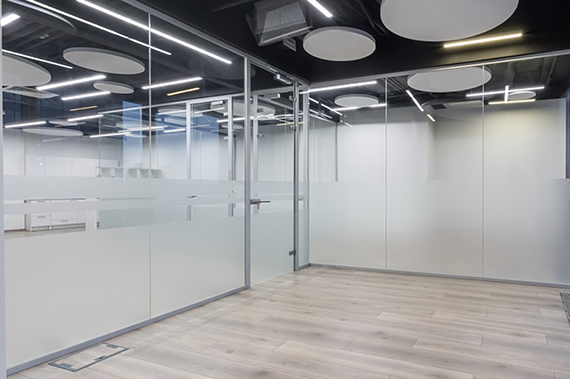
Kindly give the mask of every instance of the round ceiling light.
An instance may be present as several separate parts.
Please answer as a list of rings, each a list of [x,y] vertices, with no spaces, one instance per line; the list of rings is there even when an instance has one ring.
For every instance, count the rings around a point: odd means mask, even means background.
[[[23,132],[40,135],[50,136],[67,137],[78,137],[83,135],[83,132],[76,130],[59,128],[41,127],[35,127],[33,128],[28,128],[22,129],[22,133]]]
[[[37,86],[46,84],[51,81],[51,76],[50,72],[39,65],[28,60],[18,57],[3,55],[2,69],[3,77],[2,82],[3,86]]]
[[[71,48],[64,50],[63,55],[64,59],[71,63],[83,68],[99,72],[123,75],[133,75],[145,72],[145,66],[143,62],[128,55],[113,51],[97,48],[82,48]]]
[[[304,48],[310,55],[323,60],[340,62],[353,61],[365,58],[371,55],[376,49],[376,41],[370,34],[358,29],[346,27],[326,27],[315,30],[306,35],[303,42]]]
[[[350,94],[338,96],[335,100],[335,104],[341,107],[368,107],[373,106],[379,104],[379,101],[377,97],[371,95],[359,94]]]
[[[509,93],[509,101],[526,100],[536,97],[536,92],[532,91],[517,91],[519,92],[515,92]]]
[[[134,93],[134,88],[129,85],[121,83],[109,81],[102,81],[93,83],[93,87],[101,91],[106,91],[110,92],[114,94],[130,94]]]
[[[497,27],[509,19],[518,7],[519,0],[434,0],[383,0],[380,11],[382,21],[389,30],[402,37],[413,40],[429,42],[435,42],[450,41],[468,38],[481,34]]]
[[[78,125],[78,122],[73,121],[69,121],[65,119],[51,119],[47,122],[50,124],[57,126],[74,126]]]
[[[466,90],[482,86],[491,80],[492,75],[489,70],[476,67],[468,67],[464,68],[425,72],[412,75],[408,78],[408,85],[412,88],[424,92],[439,93],[465,91]]]

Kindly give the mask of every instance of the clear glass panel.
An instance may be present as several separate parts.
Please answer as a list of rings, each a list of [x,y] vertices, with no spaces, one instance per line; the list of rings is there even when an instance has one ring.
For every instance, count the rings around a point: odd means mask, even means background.
[[[408,83],[424,80],[451,88],[458,83],[472,82],[469,93],[481,92],[486,73],[483,68],[471,68],[466,71],[454,71],[421,73],[419,77],[402,76],[389,79],[388,96],[391,105],[388,110],[387,193],[387,236],[387,269],[475,276],[482,276],[482,235],[482,100],[468,98],[465,90],[432,92],[415,90]]]
[[[294,118],[290,90],[277,89],[254,93],[253,105],[253,163],[252,202],[261,201],[261,203],[252,205],[252,233],[251,238],[252,284],[256,284],[293,271],[293,259],[288,253],[294,249],[293,229],[294,225],[293,208],[293,192],[294,188],[293,173],[293,153],[294,133],[291,128]],[[252,85],[254,90],[279,85],[272,77],[273,74],[256,67]]]
[[[237,205],[243,208],[244,198],[244,182],[236,180],[239,171],[243,180],[243,166],[236,166],[236,146],[243,143],[243,122],[230,122],[243,116],[244,103],[219,94],[239,94],[243,99],[243,59],[236,56],[171,25],[153,17],[152,45],[172,52],[170,56],[158,53],[152,54],[153,70],[151,94],[152,101],[153,135],[151,149],[153,175],[151,179],[152,210],[151,271],[151,316],[160,315],[244,286],[245,282],[244,265],[244,212],[235,212]],[[208,55],[189,48],[188,43],[208,51]]]
[[[311,93],[311,127],[310,142],[313,150],[311,154],[311,222],[310,226],[311,242],[311,262],[340,265],[381,268],[385,268],[385,133],[385,80],[378,80],[376,84],[340,90]],[[364,95],[365,101],[371,101],[367,106],[336,110],[347,107],[337,104],[359,95]],[[368,105],[375,105],[372,109]]]
[[[567,70],[570,65],[570,60],[568,56],[524,60],[488,66],[488,70],[503,77],[504,82],[486,86],[485,92],[505,91],[505,85],[509,85],[509,102],[504,104],[504,94],[485,96],[485,216],[484,273],[486,277],[562,283],[570,283],[570,240],[567,235],[570,225],[570,184],[566,178],[567,138],[568,123]],[[535,88],[528,91],[519,91],[528,87]]]
[[[149,71],[147,30],[119,23],[81,3],[43,0],[24,2],[3,2],[3,13],[15,13],[21,17],[3,28],[4,141],[5,173],[6,300],[8,365],[14,365],[144,320],[149,318],[149,213],[148,140],[137,134],[121,133],[127,124],[139,129],[148,119],[148,114],[140,108],[148,105],[148,96],[137,88],[148,84]],[[116,1],[98,1],[102,5],[147,26],[148,14]]]

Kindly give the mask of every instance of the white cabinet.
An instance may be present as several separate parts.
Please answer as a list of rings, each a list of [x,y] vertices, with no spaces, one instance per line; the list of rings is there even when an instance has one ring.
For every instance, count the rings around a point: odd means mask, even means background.
[[[48,230],[61,228],[84,227],[86,218],[85,212],[77,211],[63,211],[59,212],[43,213],[26,214],[25,219],[25,227],[27,231]],[[52,204],[53,208],[57,209],[59,204],[81,201],[85,201],[87,199],[42,199],[40,200],[26,200],[26,203],[31,204]]]

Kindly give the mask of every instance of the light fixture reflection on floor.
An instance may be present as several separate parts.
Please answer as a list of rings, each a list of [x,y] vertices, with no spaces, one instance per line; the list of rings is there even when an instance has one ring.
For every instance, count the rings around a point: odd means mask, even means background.
[[[119,14],[110,10],[85,0],[76,0],[80,3],[113,17],[152,33],[162,37],[176,43],[198,52],[223,62],[227,64],[231,64],[231,61],[208,51],[186,42],[179,39],[166,33],[160,31],[149,27],[125,16]]]
[[[197,91],[201,89],[199,87],[195,87],[193,88],[192,88],[175,92],[169,93],[168,92],[167,96],[174,96],[187,93]]]
[[[98,97],[111,94],[107,90],[106,92],[96,91],[98,92],[87,93],[85,94],[61,98],[62,101],[66,101],[82,99],[85,98]]]
[[[66,65],[50,61],[35,57],[3,49],[2,48],[2,52],[5,53],[13,55],[32,60],[52,65],[68,69],[73,69],[73,67]]]
[[[40,91],[43,91],[58,88],[65,87],[88,82],[103,79],[107,78],[106,77],[105,75],[97,75],[95,76],[87,77],[85,78],[67,81],[63,82],[55,83],[37,87],[36,89]]]
[[[0,26],[3,27],[11,23],[20,18],[20,16],[16,14],[12,13],[13,14],[9,14],[2,18],[0,22]]]
[[[476,44],[479,44],[493,42],[510,39],[521,38],[524,34],[519,32],[519,33],[505,35],[493,37],[483,38],[471,40],[456,42],[444,44],[444,48],[448,48],[464,46]]]
[[[47,123],[46,121],[35,121],[37,122],[32,122],[15,124],[5,125],[4,128],[17,128],[31,126],[43,125]]]

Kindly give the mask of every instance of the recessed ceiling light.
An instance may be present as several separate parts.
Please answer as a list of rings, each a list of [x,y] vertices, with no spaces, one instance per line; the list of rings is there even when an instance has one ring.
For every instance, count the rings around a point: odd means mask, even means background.
[[[68,119],[68,122],[84,121],[85,120],[98,119],[103,117],[104,116],[100,114],[98,115],[94,115],[81,117],[73,118]]]
[[[97,5],[85,0],[77,0],[78,2],[88,6],[101,12],[118,19],[152,33],[160,36],[171,41],[179,44],[188,48],[223,62],[227,64],[231,64],[231,61],[208,51],[186,42],[179,39],[166,33],[160,31],[149,27],[125,16],[121,15],[103,7]]]
[[[98,108],[98,106],[88,106],[86,107],[70,109],[70,112],[72,112],[86,110]]]
[[[307,91],[301,92],[301,94],[312,93],[327,91],[341,89],[356,87],[361,86],[372,85],[377,84],[377,81],[368,81],[366,82],[356,83],[341,85],[325,87],[320,88],[310,89]]]
[[[46,121],[36,121],[34,122],[29,122],[25,123],[13,124],[5,125],[4,128],[15,128],[31,126],[43,125],[46,124]]]
[[[37,87],[36,89],[40,91],[43,91],[58,88],[69,86],[73,85],[102,79],[106,78],[106,76],[104,75],[98,75],[89,77],[79,79],[63,82],[50,84],[42,86]]]
[[[3,27],[7,25],[20,18],[20,16],[16,14],[12,13],[13,14],[9,14],[3,17],[2,18],[0,22],[2,28]]]
[[[200,77],[192,77],[194,78],[189,78],[175,81],[156,84],[142,87],[144,90],[160,88],[174,85],[192,82],[198,81],[203,79]]]
[[[73,69],[73,67],[66,65],[46,60],[15,52],[2,49],[2,52],[5,53],[21,57],[40,62],[68,69]]]
[[[406,92],[408,95],[413,101],[420,110],[422,112],[424,112],[424,110],[423,108],[413,95],[409,90],[406,90]]]
[[[499,91],[495,91],[479,93],[472,93],[465,95],[468,97],[482,97],[501,94],[503,94],[506,92],[503,90]],[[529,91],[543,90],[546,86],[539,86],[535,87],[532,87],[516,89],[510,89],[509,92],[512,93],[514,92]]]
[[[316,0],[308,0],[308,2],[314,6],[317,9],[324,15],[328,18],[332,18],[333,16],[331,12],[330,12],[322,5]]]
[[[456,42],[444,44],[444,48],[449,48],[469,45],[486,43],[504,40],[510,39],[521,38],[524,34],[519,32],[519,33],[505,35],[485,38]]]
[[[151,49],[157,51],[166,55],[172,55],[172,53],[149,45],[145,43],[129,37],[112,30],[91,22],[78,17],[68,13],[34,0],[25,0],[28,2],[39,6],[54,12],[83,23],[121,38],[128,40],[132,42]]]
[[[91,135],[88,137],[93,138],[111,137],[113,136],[124,136],[130,133],[129,131],[126,131],[124,132],[111,133],[105,134]]]
[[[201,89],[199,87],[195,87],[193,88],[192,88],[175,92],[169,93],[168,92],[167,96],[174,96],[187,93],[197,91]]]
[[[536,101],[536,99],[528,99],[526,100],[515,100],[506,102],[502,101],[496,101],[490,102],[487,104],[491,105],[508,104],[531,103]]]
[[[74,100],[86,98],[97,97],[101,96],[108,95],[111,93],[107,91],[104,92],[98,91],[97,92],[87,93],[85,94],[61,98],[62,101],[65,101]]]
[[[436,122],[437,121],[433,118],[434,117],[429,114],[427,114],[427,116],[432,122]]]

